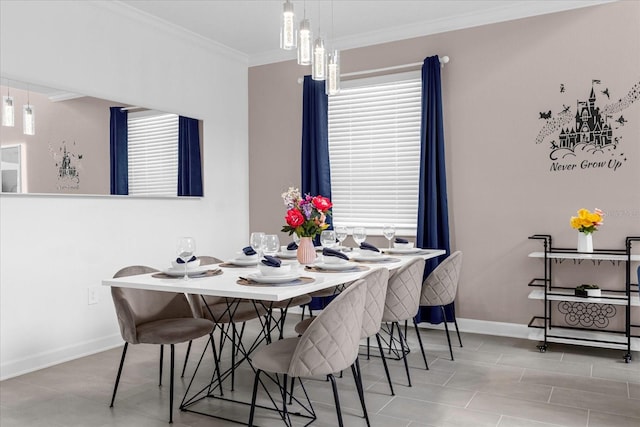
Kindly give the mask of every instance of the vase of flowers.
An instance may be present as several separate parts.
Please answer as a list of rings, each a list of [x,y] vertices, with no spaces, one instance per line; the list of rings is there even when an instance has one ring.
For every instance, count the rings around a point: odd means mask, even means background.
[[[297,188],[290,187],[287,192],[283,193],[282,197],[287,210],[285,218],[287,225],[283,226],[281,232],[286,232],[291,236],[294,232],[300,237],[300,241],[297,251],[297,259],[302,264],[312,264],[316,256],[312,240],[330,225],[326,223],[326,218],[331,215],[331,210],[332,205],[329,199],[320,195],[314,196],[307,194],[303,196]]]
[[[593,252],[592,233],[596,231],[603,223],[603,218],[604,214],[601,210],[596,208],[593,213],[586,209],[581,209],[577,211],[578,216],[571,217],[570,223],[572,227],[578,231],[578,244],[577,251],[580,252],[589,253]]]

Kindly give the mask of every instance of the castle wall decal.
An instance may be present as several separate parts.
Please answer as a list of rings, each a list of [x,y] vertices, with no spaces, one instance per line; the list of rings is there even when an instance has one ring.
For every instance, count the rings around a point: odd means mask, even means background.
[[[593,169],[609,169],[613,171],[619,170],[628,159],[623,150],[623,127],[629,122],[621,112],[640,99],[640,82],[634,84],[625,96],[612,103],[601,104],[610,100],[612,92],[608,86],[603,89],[601,79],[592,79],[591,89],[586,99],[576,99],[575,112],[572,106],[563,104],[559,112],[554,115],[551,109],[538,113],[538,119],[546,121],[536,137],[536,145],[549,138],[549,155],[551,172]],[[567,84],[560,83],[560,93],[564,95],[567,90]]]
[[[80,171],[82,168],[81,161],[84,155],[75,153],[67,149],[67,142],[63,140],[57,151],[49,143],[49,151],[54,161],[57,174],[57,189],[60,190],[77,190],[80,186]],[[75,147],[75,140],[72,145]]]

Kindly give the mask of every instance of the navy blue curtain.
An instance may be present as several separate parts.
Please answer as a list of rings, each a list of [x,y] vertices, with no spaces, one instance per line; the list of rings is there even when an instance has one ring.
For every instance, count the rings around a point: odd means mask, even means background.
[[[438,55],[425,58],[422,69],[422,109],[421,132],[421,148],[417,237],[417,246],[423,248],[437,248],[446,250],[446,256],[433,259],[427,261],[424,275],[425,279],[432,272],[442,259],[450,254],[448,212],[445,161],[445,151],[442,107],[440,65]],[[417,317],[418,322],[425,321],[433,323],[441,323],[443,319],[440,308],[421,307]],[[446,307],[447,319],[453,321],[453,304]]]
[[[301,175],[301,190],[302,194],[320,195],[331,198],[331,184],[328,139],[328,98],[325,92],[325,81],[314,81],[308,74],[304,77],[303,90],[303,115],[302,138]],[[311,309],[323,309],[333,297],[326,298],[314,298],[311,304]],[[331,225],[331,218],[327,217],[327,222]]]
[[[128,115],[127,111],[122,111],[122,107],[110,107],[110,193],[116,195],[128,195],[128,126],[127,121]]]
[[[199,121],[188,117],[179,116],[178,157],[178,196],[203,196],[202,180],[200,142]]]

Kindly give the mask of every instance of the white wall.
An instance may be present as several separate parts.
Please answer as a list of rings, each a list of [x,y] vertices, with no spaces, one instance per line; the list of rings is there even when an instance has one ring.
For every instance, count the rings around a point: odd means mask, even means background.
[[[230,256],[233,248],[243,247],[248,232],[247,60],[240,54],[157,24],[117,4],[106,2],[1,1],[0,73],[5,76],[90,95],[174,112],[201,119],[204,123],[204,198],[194,200],[56,196],[0,196],[0,378],[6,378],[122,343],[108,288],[99,287],[99,304],[87,306],[87,290],[125,265],[136,264],[165,267],[173,256],[176,238],[181,235],[195,235],[199,253],[224,257]]]

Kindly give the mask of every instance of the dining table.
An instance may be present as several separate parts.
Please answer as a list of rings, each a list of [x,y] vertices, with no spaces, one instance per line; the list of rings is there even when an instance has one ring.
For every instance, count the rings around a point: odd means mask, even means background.
[[[296,297],[334,287],[339,287],[359,279],[373,268],[386,268],[393,272],[418,256],[426,260],[446,255],[446,251],[439,249],[414,249],[416,250],[382,251],[381,256],[358,258],[358,250],[347,252],[354,269],[338,270],[318,268],[319,263],[304,266],[297,263],[295,259],[283,259],[283,263],[291,266],[294,278],[283,283],[258,283],[251,279],[261,275],[257,265],[235,265],[230,262],[209,265],[201,271],[212,273],[191,277],[187,280],[180,276],[170,276],[161,272],[106,279],[102,280],[102,285],[106,286],[166,292],[176,292],[204,296],[221,297],[228,301],[229,313],[233,312],[232,306],[234,301],[247,300],[254,301],[255,307],[259,304],[263,307],[271,302],[285,301]],[[179,409],[243,424],[241,420],[229,419],[217,414],[206,413],[190,407],[207,397],[231,400],[212,393],[218,386],[222,395],[222,385],[219,376],[211,375],[211,384],[193,393],[188,386]],[[240,361],[250,361],[250,354],[256,347],[254,342],[249,350],[241,348],[243,355]],[[236,403],[248,404],[241,401]],[[279,408],[265,408],[277,410]]]

